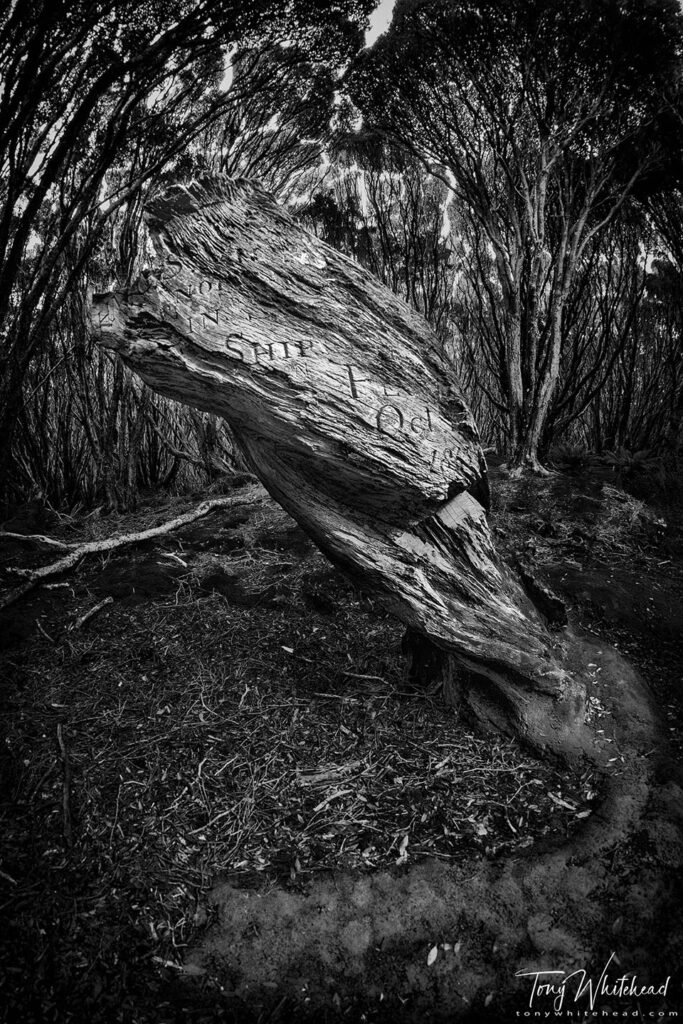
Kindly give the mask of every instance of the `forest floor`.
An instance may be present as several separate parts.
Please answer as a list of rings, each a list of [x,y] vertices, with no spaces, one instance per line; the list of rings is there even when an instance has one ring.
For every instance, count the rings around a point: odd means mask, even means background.
[[[515,742],[476,735],[436,695],[413,691],[405,681],[400,650],[402,627],[331,568],[292,521],[261,491],[248,485],[243,502],[146,543],[84,560],[76,570],[32,593],[0,616],[0,674],[3,698],[0,1019],[19,1022],[323,1021],[513,1021],[529,1006],[529,979],[516,980],[516,972],[554,953],[568,963],[595,967],[610,954],[653,986],[673,975],[666,996],[608,1002],[612,1010],[655,1011],[661,1021],[683,1016],[680,852],[677,834],[640,823],[627,842],[605,852],[602,876],[588,880],[579,865],[571,868],[609,934],[569,936],[551,905],[533,908],[522,936],[509,925],[523,896],[512,881],[494,898],[486,895],[512,854],[533,873],[534,856],[573,835],[598,807],[598,782],[590,769],[570,774],[538,759]],[[571,625],[619,648],[650,684],[678,759],[683,735],[683,528],[671,510],[653,509],[594,475],[512,481],[495,472],[493,526],[502,552],[551,586],[568,603]],[[134,514],[55,519],[46,525],[20,513],[3,528],[76,542],[140,530],[173,518],[197,503],[187,499],[154,501]],[[48,563],[55,553],[5,539],[0,548],[0,584],[11,586],[10,568]],[[642,895],[620,913],[620,895],[639,886]],[[107,597],[113,599],[81,627],[77,620]]]

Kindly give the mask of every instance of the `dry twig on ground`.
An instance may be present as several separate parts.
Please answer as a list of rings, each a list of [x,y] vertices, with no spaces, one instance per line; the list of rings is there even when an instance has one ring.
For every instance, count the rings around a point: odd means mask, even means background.
[[[0,598],[0,610],[14,603],[44,581],[59,575],[72,569],[87,555],[113,551],[124,546],[146,541],[168,533],[197,520],[220,508],[229,508],[253,502],[259,493],[255,487],[249,487],[235,496],[218,498],[203,502],[195,509],[164,524],[142,531],[132,533],[122,536],[87,542],[73,547],[64,557],[55,562],[37,569],[25,570],[9,570],[25,578],[25,582]]]

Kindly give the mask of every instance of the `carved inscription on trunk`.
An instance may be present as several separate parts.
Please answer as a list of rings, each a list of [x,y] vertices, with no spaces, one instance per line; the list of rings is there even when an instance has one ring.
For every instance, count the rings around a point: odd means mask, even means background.
[[[488,494],[486,468],[474,421],[455,383],[456,373],[425,320],[355,263],[314,238],[253,184],[218,179],[172,188],[148,212],[155,254],[151,272],[132,288],[97,298],[94,319],[103,343],[110,345],[157,391],[225,417],[251,465],[266,487],[333,561],[366,585],[411,627],[487,679],[495,697],[480,714],[496,720],[528,718],[528,691],[544,695],[544,714],[534,717],[534,743],[542,745],[553,732],[566,738],[566,723],[582,713],[581,693],[554,662],[551,638],[520,586],[496,555],[486,517]]]

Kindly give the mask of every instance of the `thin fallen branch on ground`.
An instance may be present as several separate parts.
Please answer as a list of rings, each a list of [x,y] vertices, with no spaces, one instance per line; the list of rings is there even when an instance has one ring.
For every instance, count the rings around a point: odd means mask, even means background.
[[[55,643],[54,639],[49,635],[43,627],[38,619],[36,619],[36,627],[43,637],[51,643]]]
[[[220,508],[230,508],[253,501],[259,494],[259,488],[251,486],[235,496],[218,498],[203,502],[193,510],[166,523],[143,531],[84,543],[73,548],[62,558],[55,562],[37,569],[25,570],[14,569],[10,571],[25,578],[25,582],[0,598],[0,609],[8,607],[40,584],[73,568],[87,555],[108,552],[126,546],[156,538],[195,521]]]
[[[68,848],[73,847],[73,835],[70,800],[70,793],[71,771],[67,752],[63,736],[62,724],[58,722],[57,729],[57,738],[63,765],[63,797],[62,801],[63,809],[63,830],[65,842]]]
[[[50,546],[62,551],[69,551],[78,545],[68,543],[43,535],[22,534],[2,530],[0,533],[0,540],[13,540],[23,543]]]
[[[73,625],[73,629],[79,629],[96,615],[104,608],[109,605],[113,604],[113,597],[108,596],[78,618]]]

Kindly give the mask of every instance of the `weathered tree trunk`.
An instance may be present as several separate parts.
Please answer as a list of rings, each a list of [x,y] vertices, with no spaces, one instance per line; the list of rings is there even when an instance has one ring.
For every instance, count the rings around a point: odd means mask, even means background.
[[[147,213],[156,255],[154,270],[132,289],[93,297],[94,328],[154,390],[227,419],[248,461],[273,497],[295,518],[330,560],[377,594],[388,608],[462,669],[459,699],[482,722],[521,733],[532,745],[571,757],[590,751],[593,740],[585,724],[585,687],[581,674],[564,669],[562,644],[552,636],[515,577],[496,556],[486,517],[489,497],[486,468],[473,419],[454,383],[454,372],[427,323],[367,272],[302,229],[268,196],[248,182],[217,179],[171,188]]]

